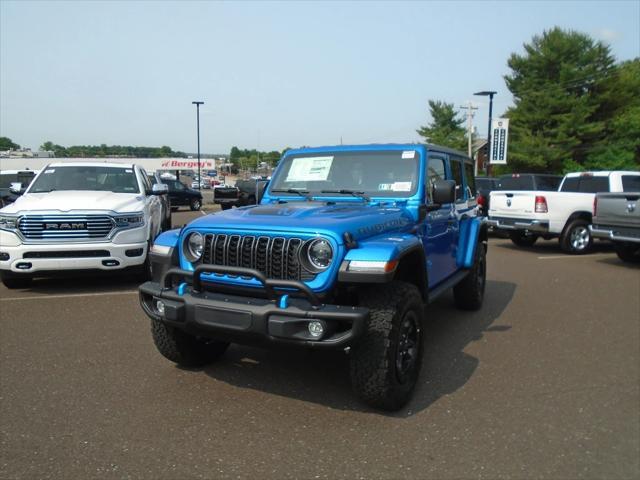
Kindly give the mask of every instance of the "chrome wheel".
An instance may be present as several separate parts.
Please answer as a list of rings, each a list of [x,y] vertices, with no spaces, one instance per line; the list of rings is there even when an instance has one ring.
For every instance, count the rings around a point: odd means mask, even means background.
[[[572,230],[570,236],[570,244],[573,249],[577,251],[581,251],[588,247],[590,243],[590,233],[588,227],[580,225]]]

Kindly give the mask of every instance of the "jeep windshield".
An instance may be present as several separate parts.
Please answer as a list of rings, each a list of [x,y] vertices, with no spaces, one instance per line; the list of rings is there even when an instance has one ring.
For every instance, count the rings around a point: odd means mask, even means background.
[[[117,193],[127,193],[138,194],[140,191],[135,173],[133,168],[127,168],[92,166],[58,166],[46,168],[29,189],[29,193],[42,193],[54,191],[109,191]]]
[[[418,152],[411,150],[385,150],[383,151],[342,151],[315,153],[293,154],[285,157],[270,185],[270,193],[285,196],[333,197],[340,196],[350,197],[359,196],[366,200],[369,197],[409,197],[416,193],[418,185]]]

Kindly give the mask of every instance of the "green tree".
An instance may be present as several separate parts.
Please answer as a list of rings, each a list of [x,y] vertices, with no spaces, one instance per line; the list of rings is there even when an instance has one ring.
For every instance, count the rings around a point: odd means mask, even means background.
[[[440,101],[429,100],[428,103],[432,122],[426,126],[421,126],[416,132],[424,138],[426,142],[440,145],[464,151],[467,149],[466,131],[461,125],[465,122],[464,118],[455,111],[454,104]]]
[[[0,137],[0,151],[4,151],[11,150],[11,149],[16,150],[20,149],[20,145],[17,144],[13,142],[10,138],[6,137]]]
[[[604,82],[601,94],[602,100],[599,109],[594,116],[594,120],[604,123],[603,134],[588,151],[585,167],[589,169],[640,169],[640,57],[632,60],[621,63]]]
[[[512,73],[505,76],[507,86],[513,95],[515,105],[505,113],[510,119],[509,163],[512,170],[560,173],[584,168],[588,156],[605,131],[605,120],[597,116],[603,100],[602,94],[606,80],[615,70],[614,59],[608,46],[594,40],[585,34],[573,31],[566,31],[556,27],[538,36],[534,36],[531,43],[524,45],[525,54],[512,54],[507,61]]]

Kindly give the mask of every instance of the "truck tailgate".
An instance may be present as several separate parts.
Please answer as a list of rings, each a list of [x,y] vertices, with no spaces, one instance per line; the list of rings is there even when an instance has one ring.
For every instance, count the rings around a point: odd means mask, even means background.
[[[534,214],[536,193],[531,191],[492,191],[490,195],[490,202],[489,217],[519,218],[530,218]]]
[[[601,193],[597,195],[597,211],[594,220],[594,224],[611,225],[640,228],[640,192],[629,192],[627,193]]]

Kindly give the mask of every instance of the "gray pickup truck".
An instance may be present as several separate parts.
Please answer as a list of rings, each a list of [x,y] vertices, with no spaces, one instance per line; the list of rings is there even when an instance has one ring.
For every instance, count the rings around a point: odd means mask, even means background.
[[[618,257],[625,262],[640,263],[640,177],[634,177],[629,181],[633,181],[638,185],[633,185],[633,188],[625,188],[625,193],[597,193],[594,202],[594,213],[592,223],[589,227],[594,238],[613,240]]]

